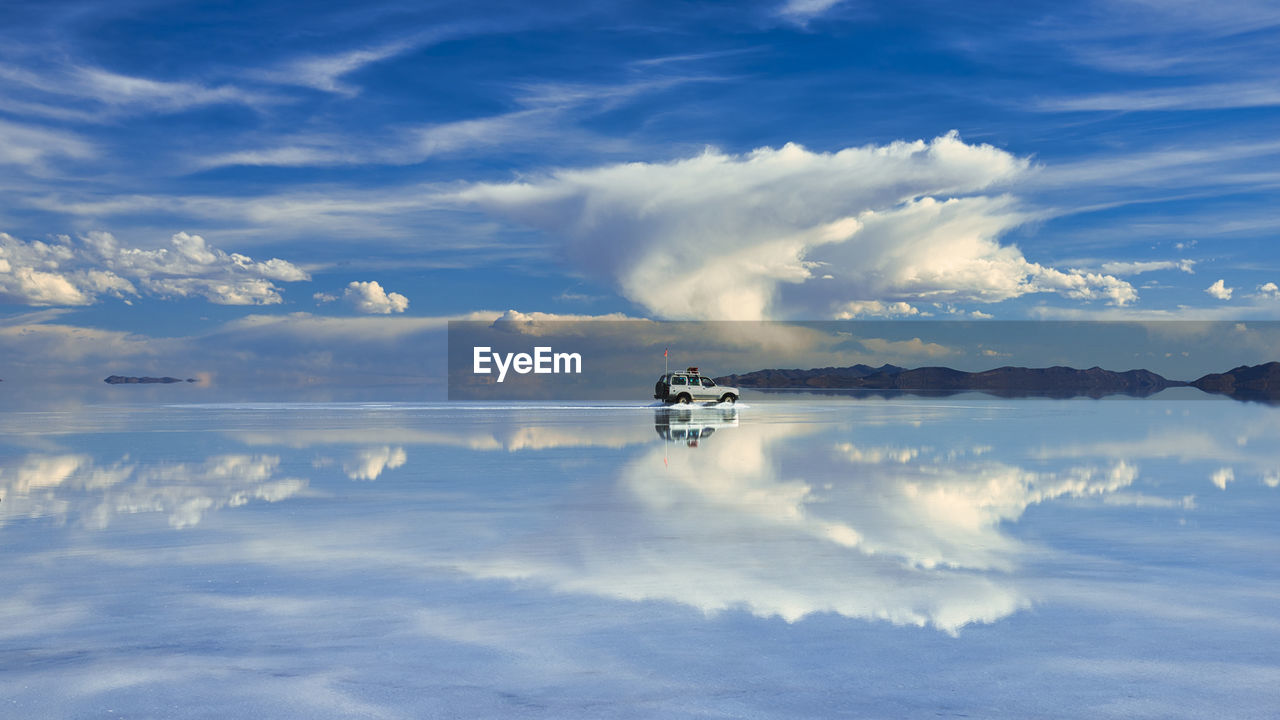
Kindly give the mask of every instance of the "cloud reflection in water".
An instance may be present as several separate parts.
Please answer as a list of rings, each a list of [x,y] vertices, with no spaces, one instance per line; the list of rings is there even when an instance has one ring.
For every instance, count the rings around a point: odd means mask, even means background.
[[[560,533],[540,534],[536,552],[523,553],[519,544],[489,556],[462,562],[459,567],[478,576],[542,581],[561,591],[584,592],[632,601],[658,600],[682,603],[709,612],[743,607],[758,615],[795,620],[818,611],[916,626],[930,625],[952,634],[969,623],[994,621],[1030,604],[1011,574],[1025,548],[1001,528],[1019,518],[1028,506],[1060,498],[1111,494],[1134,483],[1138,469],[1122,461],[1103,467],[1077,465],[1055,472],[1034,472],[994,460],[956,459],[954,450],[939,454],[920,448],[858,448],[810,425],[738,423],[736,414],[702,409],[655,412],[655,425],[666,444],[646,450],[624,465],[611,498],[627,521],[583,511],[562,523]],[[673,454],[670,443],[688,445]]]
[[[86,528],[105,529],[115,515],[154,512],[166,514],[171,527],[182,528],[197,525],[208,512],[225,507],[237,507],[253,501],[276,502],[294,496],[306,488],[307,479],[275,476],[281,458],[271,455],[221,454],[196,463],[174,462],[138,463],[126,455],[115,462],[100,464],[85,454],[27,455],[11,467],[0,467],[0,524],[10,517],[51,517],[63,520],[74,514]]]
[[[237,703],[265,715],[421,717],[431,715],[596,717],[601,707],[785,717],[826,716],[835,702],[869,716],[911,716],[921,709],[1016,717],[1048,715],[1072,702],[1091,711],[1134,694],[1168,699],[1159,715],[1205,716],[1207,706],[1244,701],[1258,718],[1275,705],[1274,665],[1265,658],[1278,632],[1267,599],[1275,596],[1268,477],[1280,464],[1276,446],[1265,442],[1273,409],[1197,404],[1220,418],[1165,416],[1156,403],[964,403],[963,399],[730,409],[386,412],[323,415],[256,409],[171,428],[170,416],[156,415],[158,428],[55,436],[0,462],[5,557],[0,575],[16,593],[3,603],[9,698],[70,717],[106,708],[153,716],[159,707]],[[1164,457],[1147,437],[1181,439],[1182,456]],[[1219,492],[1205,479],[1222,467],[1235,467],[1235,479]],[[1252,677],[1229,687],[1196,686],[1195,677]],[[1208,667],[1204,660],[1238,655],[1255,659]]]

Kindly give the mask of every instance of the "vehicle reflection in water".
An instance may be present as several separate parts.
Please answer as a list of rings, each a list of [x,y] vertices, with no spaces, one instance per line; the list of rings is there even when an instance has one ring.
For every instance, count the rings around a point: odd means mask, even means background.
[[[669,443],[682,443],[691,448],[697,448],[700,442],[706,440],[719,430],[739,427],[738,408],[721,406],[709,407],[685,407],[665,407],[656,409],[654,413],[654,428],[659,437]]]

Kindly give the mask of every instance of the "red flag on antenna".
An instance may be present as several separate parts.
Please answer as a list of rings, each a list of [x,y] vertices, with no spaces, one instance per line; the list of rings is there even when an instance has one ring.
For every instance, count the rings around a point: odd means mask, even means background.
[[[664,358],[668,357],[668,352],[669,348],[664,348]]]

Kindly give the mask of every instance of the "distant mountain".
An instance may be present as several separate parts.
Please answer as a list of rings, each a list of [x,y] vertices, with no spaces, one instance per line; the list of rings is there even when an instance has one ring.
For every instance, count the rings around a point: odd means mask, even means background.
[[[975,390],[998,395],[1044,395],[1052,397],[1090,396],[1097,397],[1113,394],[1146,396],[1172,386],[1185,386],[1185,382],[1168,380],[1148,370],[1111,371],[1096,367],[1083,370],[1059,366],[1044,368],[1004,367],[973,373],[942,367],[906,369],[890,365],[874,368],[864,365],[857,365],[847,368],[818,368],[810,370],[766,370],[717,378],[717,382],[740,387],[775,388],[852,388],[911,391],[966,391]]]
[[[1227,395],[1237,399],[1252,400],[1274,403],[1280,402],[1280,362],[1272,362],[1261,365],[1237,367],[1225,373],[1209,374],[1189,383],[1205,392]]]
[[[861,363],[848,367],[828,367],[805,370],[797,369],[770,369],[713,378],[718,383],[741,388],[787,388],[802,387],[825,388],[842,388],[855,387],[854,382],[861,378],[877,374],[890,375],[903,371],[905,368],[887,364],[875,368]]]
[[[185,382],[192,383],[197,381],[193,378],[189,378],[185,380],[171,377],[145,377],[112,375],[104,379],[104,382],[111,384],[165,384]]]
[[[1168,380],[1148,370],[1110,371],[1097,367],[1082,369],[1060,366],[1045,368],[1005,367],[971,373],[944,367],[928,367],[902,371],[891,375],[877,374],[860,379],[858,386],[879,389],[930,390],[978,390],[994,393],[1007,392],[1070,396],[1076,395],[1099,396],[1112,394],[1149,395],[1172,386],[1181,386],[1187,383]]]

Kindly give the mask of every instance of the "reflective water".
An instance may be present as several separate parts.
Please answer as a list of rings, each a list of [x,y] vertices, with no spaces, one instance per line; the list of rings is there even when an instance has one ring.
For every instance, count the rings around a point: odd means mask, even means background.
[[[735,408],[560,407],[405,404],[120,406],[0,415],[0,717],[834,717],[1275,717],[1280,696],[1280,408],[1221,400],[1003,400],[982,396],[853,400],[780,396]]]

